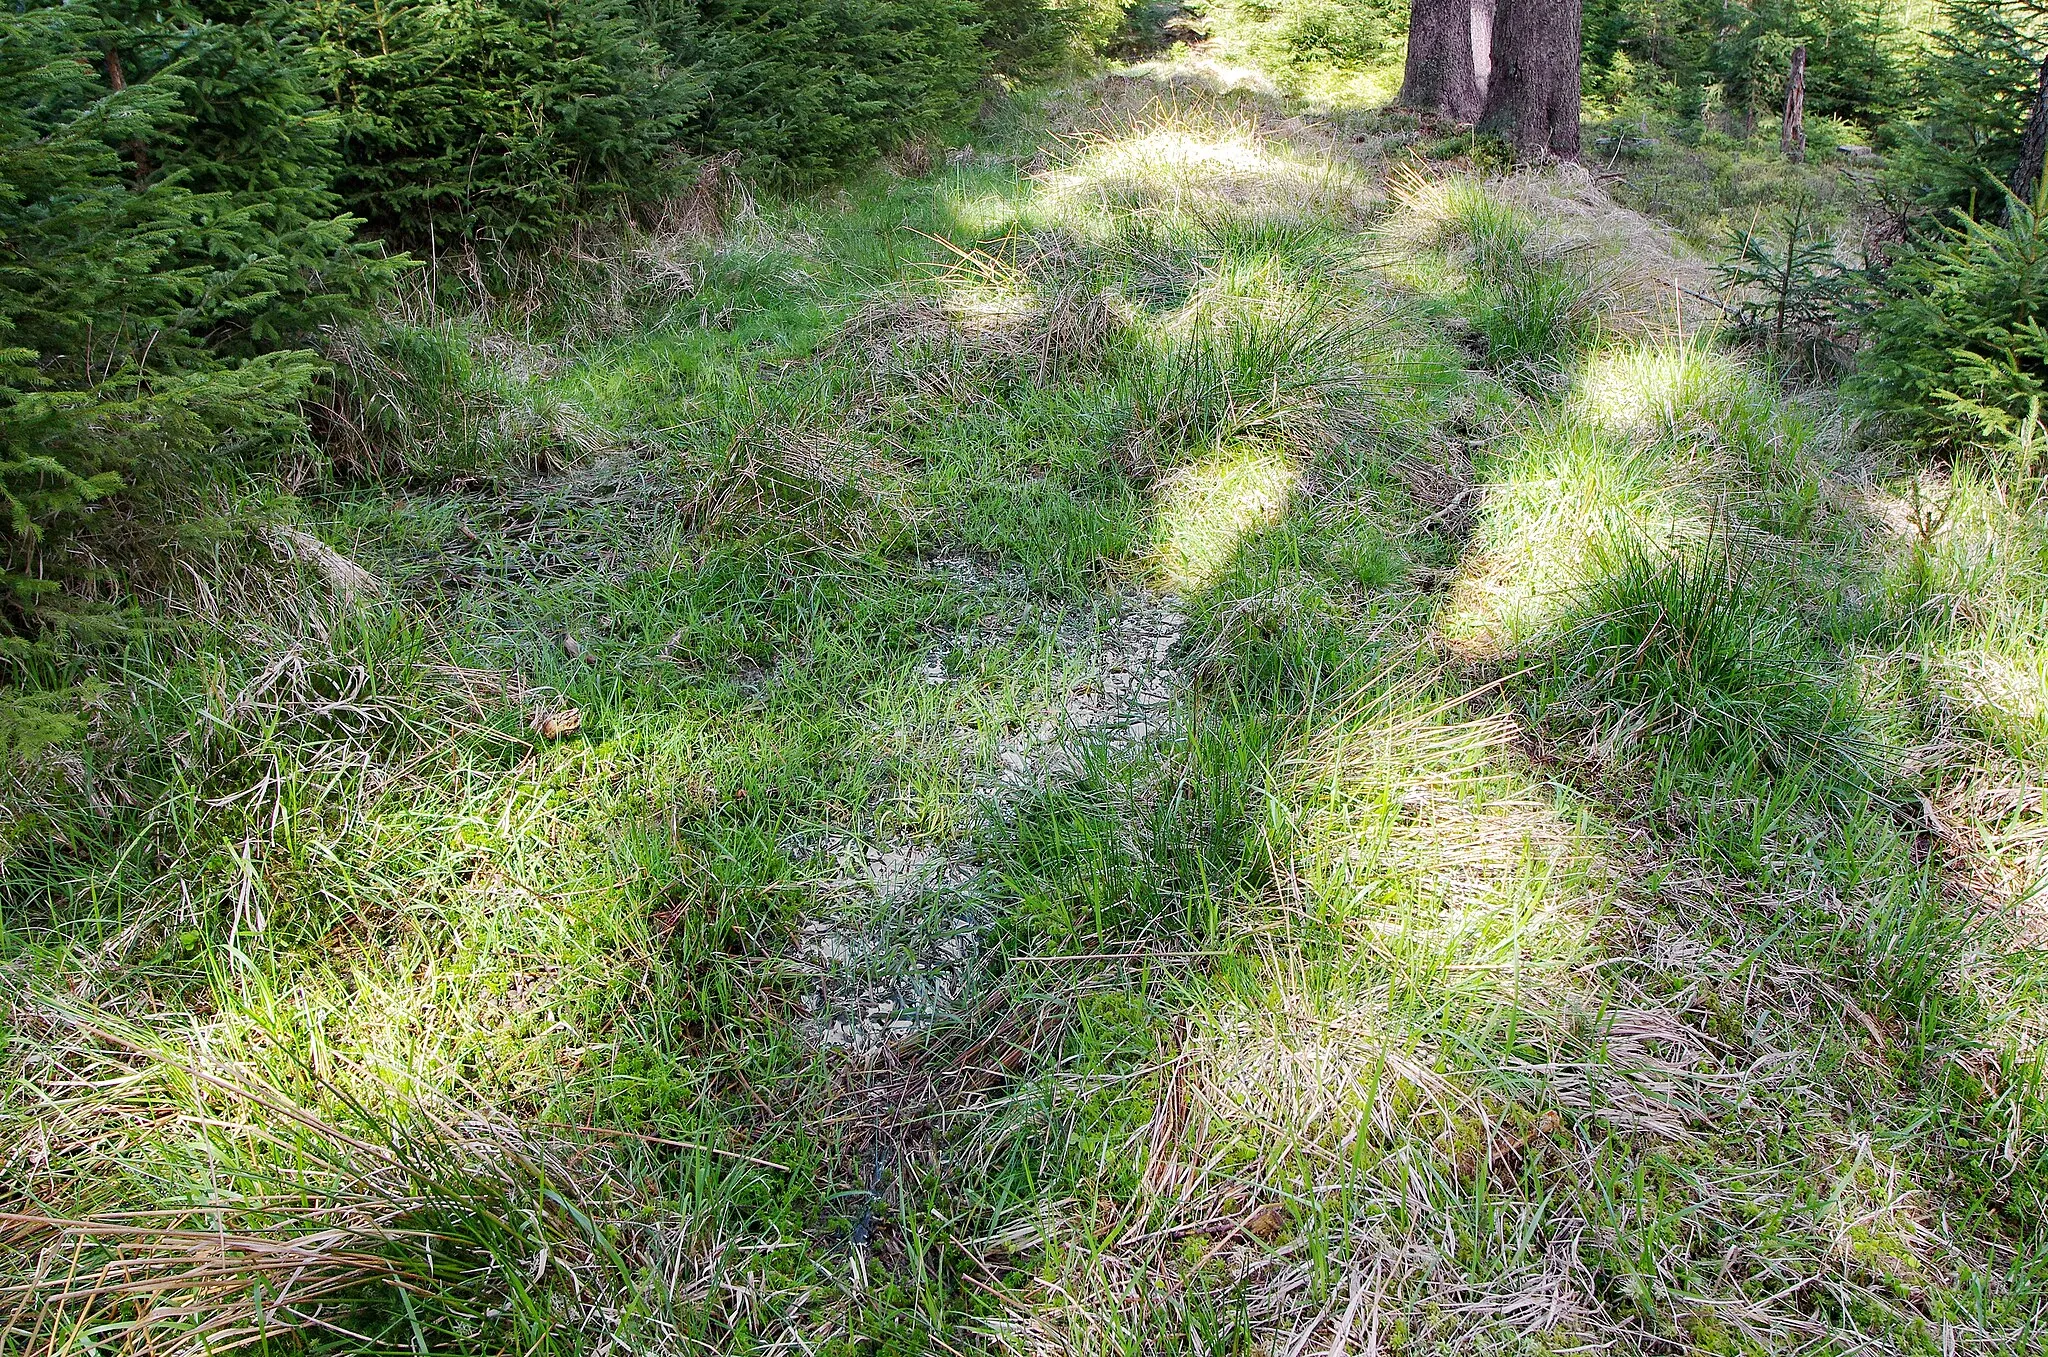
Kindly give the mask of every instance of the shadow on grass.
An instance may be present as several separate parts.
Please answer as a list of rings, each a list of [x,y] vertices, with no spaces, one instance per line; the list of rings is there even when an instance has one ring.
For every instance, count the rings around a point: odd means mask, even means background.
[[[431,604],[368,612],[365,637],[322,615],[269,631],[224,608],[218,645],[172,656],[132,719],[158,769],[146,810],[76,797],[64,841],[8,879],[11,961],[151,1030],[72,1021],[49,992],[15,1006],[8,1130],[19,1233],[0,1233],[17,1300],[59,1275],[140,1276],[237,1323],[368,1328],[391,1347],[578,1347],[599,1329],[644,1345],[1105,1351],[1497,1347],[1733,1348],[2016,1342],[2039,1317],[2038,1067],[1972,994],[1966,922],[1911,811],[1911,752],[1856,664],[1858,542],[1827,525],[1815,423],[1704,345],[1601,349],[1534,410],[1370,298],[1339,237],[1373,209],[1371,186],[1269,143],[1256,118],[1170,118],[1150,108],[1041,181],[975,171],[862,199],[847,242],[752,226],[694,300],[747,312],[633,348],[646,367],[570,379],[650,430],[698,421],[654,448],[660,474],[572,478],[487,520],[474,496],[343,508],[403,545],[400,585],[449,566]],[[804,937],[845,895],[905,926],[985,910],[975,976],[940,1017],[871,1050],[818,1050]],[[980,779],[1102,672],[1081,652],[1146,580],[1182,590],[1173,715],[1145,737],[1083,731],[1014,793],[984,797]],[[201,1320],[118,1287],[62,1302],[102,1340]],[[838,841],[928,849],[941,874],[893,892],[832,862]],[[976,260],[905,282],[892,232],[911,201]],[[1039,336],[1077,284],[1117,294],[1055,354]],[[330,1290],[311,1321],[266,1290],[288,1263]],[[524,732],[528,704],[577,707],[585,729],[561,745]],[[103,974],[57,933],[103,921]],[[861,294],[837,330],[820,278]],[[213,1253],[177,1254],[203,1216]]]
[[[1362,1315],[1422,1344],[1505,1345],[1530,1337],[1605,1343],[1917,1341],[1927,1322],[1907,1288],[1941,1285],[1954,1331],[1996,1345],[2034,1323],[2042,1297],[2032,1283],[1990,1298],[1970,1277],[2038,1275],[2040,1180],[2013,1161],[1998,1128],[2041,1124],[2038,1072],[2002,1085],[1970,1070],[1986,1046],[2013,1072],[2033,1057],[1971,991],[1984,918],[1944,887],[1894,713],[1869,707],[1832,571],[1860,579],[1852,535],[1809,532],[1821,474],[1806,416],[1709,350],[1639,353],[1622,403],[1601,364],[1561,416],[1540,415],[1478,459],[1488,496],[1456,587],[1404,602],[1395,645],[1357,609],[1283,609],[1283,625],[1233,631],[1277,555],[1296,563],[1325,506],[1298,495],[1285,517],[1240,540],[1191,609],[1206,625],[1193,712],[1260,710],[1255,736],[1198,714],[1156,778],[1167,786],[1214,778],[1238,830],[1199,877],[1166,870],[1161,844],[1218,841],[1187,824],[1136,837],[1085,927],[1065,939],[1076,954],[1181,945],[1208,957],[1145,975],[1097,974],[1126,1005],[1076,1022],[1064,1051],[1094,1082],[1047,1073],[1041,1169],[1058,1183],[999,1212],[993,1235],[1042,1247],[1039,1276],[1010,1294],[1007,1322],[1075,1349],[1112,1350],[1181,1333],[1340,1346]],[[1286,582],[1289,599],[1337,592],[1327,555]],[[1258,769],[1229,769],[1207,743],[1212,734],[1259,750]],[[1062,1174],[1060,1125],[1097,1147]],[[1785,1286],[1821,1269],[1826,1298]]]

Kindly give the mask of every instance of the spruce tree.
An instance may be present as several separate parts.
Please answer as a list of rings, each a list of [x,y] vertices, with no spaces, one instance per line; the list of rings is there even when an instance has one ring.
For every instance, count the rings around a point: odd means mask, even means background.
[[[654,42],[639,13],[611,0],[327,0],[315,6],[279,5],[307,43],[321,92],[340,117],[345,164],[337,182],[350,207],[383,233],[415,246],[484,238],[518,246],[556,238],[575,221],[662,196],[675,182],[671,167],[699,93],[694,76]]]
[[[136,497],[160,511],[221,460],[278,449],[304,436],[300,403],[321,370],[306,341],[314,327],[357,311],[390,267],[360,243],[328,184],[337,164],[333,126],[305,87],[291,49],[266,23],[213,22],[195,8],[71,0],[0,12],[0,512],[6,517],[0,581],[0,655],[13,654],[60,616],[64,535],[112,495]]]
[[[1582,36],[1580,0],[1501,0],[1497,8],[1493,38],[1492,71],[1482,125],[1510,136],[1520,156],[1576,158],[1580,149]]]
[[[1488,69],[1480,69],[1479,51],[1490,47],[1493,16],[1493,0],[1412,0],[1404,80],[1396,102],[1401,106],[1460,122],[1476,121],[1484,107]]]
[[[1903,149],[1902,169],[1930,204],[1996,218],[2003,213],[2006,188],[2020,162],[2027,119],[2033,105],[2042,61],[2048,57],[2048,6],[2029,0],[1945,0],[1942,25],[1918,77],[1918,113]]]
[[[975,0],[703,0],[694,31],[677,58],[706,72],[708,98],[689,129],[690,143],[705,150],[738,152],[754,174],[785,180],[815,179],[870,159],[901,139],[954,121],[972,110],[990,61],[982,40],[984,14]]]

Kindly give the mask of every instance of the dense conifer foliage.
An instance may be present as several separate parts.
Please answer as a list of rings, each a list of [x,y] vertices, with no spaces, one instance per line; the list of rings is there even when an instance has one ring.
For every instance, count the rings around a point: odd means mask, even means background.
[[[1584,9],[1588,85],[1611,90],[1619,86],[1642,93],[1668,112],[1697,115],[1712,98],[1751,124],[1781,98],[1787,60],[1794,46],[1806,45],[1810,53],[1808,107],[1816,114],[1852,117],[1895,114],[1904,93],[1906,70],[1894,9],[1878,0],[1589,0]]]
[[[2026,117],[2033,101],[2042,58],[2048,51],[2048,7],[2031,0],[1946,0],[1942,22],[1915,79],[1916,116],[1901,141],[1911,177],[1927,200],[1969,211],[1988,209],[1995,217],[2001,210],[2002,190],[2017,163]]]
[[[674,152],[699,97],[693,73],[658,46],[636,13],[612,0],[486,0],[478,4],[444,0],[326,0],[278,10],[305,38],[309,69],[343,124],[346,165],[338,181],[351,207],[378,229],[418,244],[482,236],[518,245],[544,240],[584,217],[660,196],[670,181]]]
[[[709,96],[691,131],[705,148],[738,151],[751,165],[783,178],[812,177],[873,156],[910,132],[935,129],[970,109],[988,68],[988,51],[980,40],[985,14],[977,0],[703,0],[692,21],[680,22],[677,49],[705,74]]]
[[[2033,206],[2012,202],[2004,222],[1986,223],[1959,214],[1898,261],[1880,277],[1886,300],[1870,320],[1871,344],[1856,378],[1862,393],[1918,441],[1945,451],[1983,450],[2031,483],[2048,425],[2048,329],[2048,227],[2034,210],[2048,204],[2038,199]]]
[[[54,552],[57,536],[83,509],[126,487],[152,491],[188,477],[221,458],[285,445],[303,433],[300,403],[320,368],[304,341],[319,324],[354,313],[391,269],[361,240],[333,191],[339,126],[311,91],[302,54],[276,24],[212,22],[196,11],[71,3],[0,14],[0,392],[0,501],[7,515],[0,617],[14,630],[46,606],[65,569]]]
[[[993,70],[1044,73],[1105,32],[1105,13],[1023,0],[832,0],[657,0],[645,7],[600,0],[326,0],[301,5],[252,0],[30,2],[0,14],[0,503],[6,516],[0,623],[26,636],[52,621],[50,602],[78,572],[59,549],[64,530],[116,493],[190,488],[212,467],[305,442],[304,402],[323,373],[312,338],[321,326],[359,315],[410,250],[423,259],[478,246],[529,248],[664,198],[702,155],[734,151],[757,177],[787,183],[836,174],[969,113]]]

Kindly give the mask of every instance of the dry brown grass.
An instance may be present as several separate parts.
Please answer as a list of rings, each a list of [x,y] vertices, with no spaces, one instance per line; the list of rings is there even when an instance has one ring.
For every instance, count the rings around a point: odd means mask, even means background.
[[[364,1323],[386,1328],[416,1300],[437,1327],[453,1322],[475,1334],[516,1309],[573,1323],[616,1306],[623,1260],[604,1234],[629,1188],[623,1170],[601,1150],[554,1139],[477,1110],[422,1104],[349,1069],[348,1081],[305,1075],[290,1089],[254,1066],[169,1040],[67,998],[14,987],[12,1025],[39,1042],[31,1065],[39,1106],[9,1105],[5,1192],[0,1194],[0,1248],[10,1279],[0,1290],[0,1326],[25,1354],[107,1351],[192,1354],[235,1350],[303,1333],[357,1338]],[[373,1090],[391,1103],[379,1107],[363,1100]]]
[[[885,446],[855,431],[785,423],[780,417],[767,415],[735,433],[722,460],[704,470],[679,508],[679,525],[693,532],[788,534],[816,548],[864,549],[908,531],[924,512],[913,495],[914,478],[907,467]]]
[[[950,284],[940,296],[921,291],[894,292],[872,299],[845,321],[829,348],[868,374],[878,396],[905,390],[926,399],[971,405],[991,398],[990,381],[1021,382],[1038,387],[1085,377],[1099,368],[1129,319],[1112,300],[1097,290],[1072,283],[1040,291],[1022,275],[986,254],[961,252],[969,268],[941,274]]]
[[[1622,298],[1614,313],[1620,332],[1659,335],[1712,329],[1720,314],[1713,302],[1717,290],[1710,262],[1684,244],[1669,226],[1616,204],[1592,171],[1567,163],[1542,171],[1525,171],[1491,183],[1489,190],[1548,224],[1552,231],[1587,243],[1612,276]]]

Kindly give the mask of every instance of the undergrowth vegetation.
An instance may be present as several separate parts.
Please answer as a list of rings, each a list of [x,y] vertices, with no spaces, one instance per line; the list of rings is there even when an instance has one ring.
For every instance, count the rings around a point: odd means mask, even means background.
[[[318,325],[359,314],[393,270],[355,236],[330,181],[338,160],[335,129],[290,63],[264,35],[221,24],[136,24],[111,90],[87,62],[110,42],[110,22],[94,8],[64,6],[7,15],[0,55],[0,230],[8,241],[0,319],[0,499],[7,525],[0,586],[0,663],[12,662],[48,612],[52,626],[78,611],[55,594],[78,573],[62,570],[67,529],[125,486],[158,490],[203,476],[227,453],[257,464],[289,452],[304,434],[303,403],[321,372],[307,337]],[[38,723],[10,718],[0,696],[0,746],[35,740]],[[118,532],[98,550],[124,556]]]
[[[339,373],[314,423],[349,477],[245,477],[210,488],[209,529],[165,543],[127,635],[54,637],[37,653],[39,714],[70,738],[7,764],[0,837],[0,1325],[20,1351],[1068,1353],[2026,1351],[2048,1323],[2042,759],[2048,757],[2048,543],[2036,508],[1991,461],[1916,461],[1701,320],[1702,263],[1573,168],[1497,176],[1401,153],[1399,117],[1314,117],[1192,58],[1001,102],[955,154],[913,153],[827,193],[777,198],[713,168],[649,221],[427,279],[321,341]]]
[[[197,535],[209,521],[192,489],[284,472],[291,483],[362,473],[380,424],[417,422],[354,382],[355,357],[376,369],[430,361],[417,334],[356,344],[354,332],[422,262],[428,299],[451,276],[501,296],[528,285],[539,247],[668,214],[665,229],[701,229],[735,174],[787,187],[855,173],[892,149],[929,159],[932,138],[964,123],[991,81],[1057,72],[1100,47],[1121,13],[1095,0],[843,0],[825,7],[771,0],[504,0],[297,4],[216,0],[137,6],[117,0],[29,0],[0,15],[0,236],[5,242],[0,311],[0,747],[40,745],[66,728],[14,690],[40,688],[46,640],[82,625],[117,630],[124,563],[160,560],[161,538]],[[324,412],[355,420],[335,462],[318,423]],[[468,428],[455,441],[490,441],[489,431]]]

